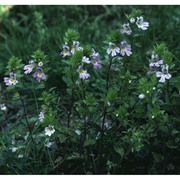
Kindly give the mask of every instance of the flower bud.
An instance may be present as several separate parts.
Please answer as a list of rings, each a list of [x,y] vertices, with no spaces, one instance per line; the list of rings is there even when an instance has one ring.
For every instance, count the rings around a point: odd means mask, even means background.
[[[44,63],[40,62],[39,61],[38,66],[42,67],[44,65],[42,64]]]
[[[144,99],[145,95],[144,94],[140,94],[139,97],[139,99]]]
[[[133,19],[132,17],[130,20],[130,23],[134,23],[135,21],[134,17]]]

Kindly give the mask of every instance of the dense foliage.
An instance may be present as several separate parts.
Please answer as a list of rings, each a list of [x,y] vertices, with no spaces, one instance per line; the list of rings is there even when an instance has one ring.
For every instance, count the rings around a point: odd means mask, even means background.
[[[179,151],[180,133],[179,129],[180,115],[180,80],[179,75],[180,47],[179,43],[180,35],[180,6],[0,6],[0,94],[0,174],[178,174],[180,170],[179,163]]]

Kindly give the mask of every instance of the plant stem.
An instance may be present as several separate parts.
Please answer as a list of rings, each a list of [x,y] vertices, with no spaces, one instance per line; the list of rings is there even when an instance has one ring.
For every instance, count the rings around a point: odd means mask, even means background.
[[[83,116],[84,122],[84,142],[86,139],[87,131],[87,127],[86,116]],[[83,80],[81,80],[82,86],[82,92],[83,96],[82,100],[84,100],[86,96],[86,95],[85,89],[84,86],[85,88]],[[86,104],[82,103],[83,108],[86,109]]]
[[[34,143],[34,140],[32,136],[32,132],[28,121],[27,114],[25,106],[24,101],[19,92],[17,91],[19,95],[19,97],[23,106],[24,113],[25,117],[26,124],[27,124],[30,135],[31,138],[33,143]]]
[[[39,109],[36,95],[33,81],[32,80],[33,92],[33,93],[35,100],[37,112],[37,116],[39,112],[38,113]]]
[[[67,127],[70,128],[70,122],[71,118],[70,120],[72,111],[73,103],[74,95],[74,91],[72,87],[71,94],[71,100],[70,109],[68,113],[68,120]]]
[[[100,149],[98,155],[98,169],[100,168],[100,164],[99,163],[101,162],[102,156],[102,148],[103,144],[104,132],[104,126],[107,112],[107,108],[106,105],[104,105],[103,116],[101,127],[101,136],[100,145]],[[109,88],[109,86],[110,72],[112,63],[112,59],[111,57],[110,62],[108,68],[108,70],[106,78],[106,96],[107,96]]]
[[[106,80],[106,97],[109,89],[109,85],[110,71],[112,63],[112,59],[111,57],[110,62],[108,69]],[[103,137],[104,131],[104,126],[106,114],[107,109],[105,105],[103,116],[102,129],[101,133]]]
[[[105,120],[107,112],[107,110],[106,105],[104,108],[103,117],[101,131],[101,147],[102,149],[102,144],[104,132],[104,128]],[[110,71],[112,63],[112,59],[111,57],[110,61],[107,74],[106,81],[106,96],[107,96],[109,88],[109,85]]]

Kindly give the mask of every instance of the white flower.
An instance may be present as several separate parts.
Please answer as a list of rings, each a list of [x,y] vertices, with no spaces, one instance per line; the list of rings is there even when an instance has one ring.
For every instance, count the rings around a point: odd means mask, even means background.
[[[65,45],[63,45],[63,51],[59,54],[62,55],[63,58],[67,56],[70,56],[71,55],[69,46]]]
[[[27,141],[29,134],[28,132],[24,137],[24,140]]]
[[[153,87],[153,90],[157,89],[155,88],[157,87]]]
[[[98,132],[95,139],[97,140],[99,137],[100,136],[100,132]]]
[[[55,131],[54,126],[49,125],[49,126],[45,128],[45,135],[51,136]]]
[[[82,62],[85,63],[90,64],[92,62],[89,60],[90,59],[85,56],[83,56]]]
[[[15,145],[15,136],[13,134],[12,139],[11,143],[12,141],[12,145]]]
[[[125,24],[124,23],[121,30],[120,28],[120,32],[123,34],[131,35],[132,31],[129,25],[129,23]]]
[[[30,60],[29,63],[29,64],[33,64],[34,62],[34,60]]]
[[[73,55],[75,52],[76,51],[83,51],[83,48],[78,46],[80,45],[80,42],[78,41],[73,41],[73,44],[71,52]]]
[[[32,60],[30,60],[28,65],[25,65],[23,69],[26,71],[23,73],[27,74],[31,73],[33,70],[35,66],[34,61]]]
[[[79,130],[75,130],[75,133],[79,135],[81,135],[81,131]]]
[[[132,17],[130,20],[130,23],[132,23],[132,25],[135,21],[134,17],[133,19]]]
[[[152,67],[158,67],[162,65],[163,65],[163,60],[159,60],[159,58],[157,54],[155,55],[154,56],[154,52],[151,57],[150,63],[149,66]]]
[[[145,97],[145,95],[144,94],[140,94],[139,97],[139,99],[144,99]]]
[[[126,56],[124,55],[130,56],[132,54],[131,49],[131,45],[127,44],[127,42],[126,41],[122,41],[120,44],[120,48],[121,48],[120,52],[122,56]]]
[[[44,65],[42,64],[44,63],[40,62],[39,61],[38,66],[42,67]]]
[[[87,79],[91,76],[90,75],[87,71],[88,70],[83,70],[82,68],[79,72],[79,75],[80,79]]]
[[[16,73],[11,72],[10,75],[9,79],[8,77],[4,77],[4,81],[7,86],[15,85],[19,82],[16,80]]]
[[[116,56],[117,53],[120,53],[120,48],[115,45],[115,44],[110,42],[109,44],[109,48],[107,49],[107,53],[113,55],[111,56]]]
[[[171,78],[171,74],[168,73],[168,68],[170,67],[166,64],[167,65],[163,65],[162,68],[162,72],[158,71],[157,73],[156,71],[156,77],[160,77],[159,83],[160,82],[164,83],[165,81],[165,79],[170,79]]]
[[[54,142],[50,142],[49,139],[46,139],[44,145],[49,148],[54,144],[56,143]]]
[[[138,28],[141,28],[143,30],[147,30],[148,26],[149,28],[149,23],[148,22],[144,22],[143,19],[143,17],[137,17],[136,26],[137,24]]]
[[[23,154],[19,154],[18,157],[19,158],[23,158]]]
[[[99,53],[97,52],[93,49],[92,48],[92,52],[91,57],[99,57]]]
[[[13,147],[9,149],[13,150],[11,151],[14,152],[15,152],[19,149],[17,147]]]
[[[158,66],[163,65],[163,60],[161,60],[157,62],[153,62],[148,65],[151,67],[160,67]]]
[[[2,111],[6,111],[7,109],[8,108],[4,105],[6,104],[0,104],[0,108]]]
[[[150,91],[146,91],[147,95],[149,92]]]
[[[111,106],[111,104],[108,100],[107,105],[110,106]]]

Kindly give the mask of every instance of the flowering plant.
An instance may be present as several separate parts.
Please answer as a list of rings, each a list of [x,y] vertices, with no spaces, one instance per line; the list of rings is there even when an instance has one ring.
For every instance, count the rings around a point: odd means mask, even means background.
[[[0,103],[2,117],[4,122],[10,122],[11,126],[5,125],[2,132],[7,134],[0,140],[7,143],[0,143],[0,151],[7,156],[0,162],[3,167],[10,164],[10,171],[16,171],[21,173],[48,174],[127,174],[140,173],[140,170],[147,174],[160,170],[160,163],[164,163],[163,172],[168,171],[167,167],[172,167],[169,158],[165,159],[166,153],[172,155],[172,151],[176,148],[179,142],[179,130],[176,126],[178,122],[176,111],[172,112],[176,96],[179,96],[179,88],[176,69],[174,60],[175,56],[170,52],[164,43],[154,43],[150,46],[146,43],[149,49],[145,51],[146,47],[141,45],[151,27],[152,22],[139,10],[133,9],[131,13],[126,15],[126,19],[114,30],[109,29],[109,34],[104,38],[103,47],[86,43],[82,41],[79,33],[73,29],[67,29],[57,57],[52,57],[39,50],[35,51],[29,58],[20,59],[14,56],[8,61],[4,78],[4,87],[6,94]],[[9,161],[8,154],[17,161]],[[24,167],[17,164],[18,160]],[[148,168],[146,160],[150,162]],[[43,166],[47,166],[47,172]],[[37,13],[37,17],[42,18]]]

